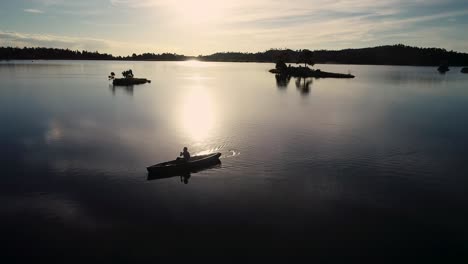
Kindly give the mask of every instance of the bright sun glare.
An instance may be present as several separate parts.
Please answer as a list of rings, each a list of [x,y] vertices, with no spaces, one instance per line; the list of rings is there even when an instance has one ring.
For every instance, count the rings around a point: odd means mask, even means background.
[[[180,115],[180,119],[182,123],[181,126],[186,134],[195,141],[200,141],[206,138],[213,128],[215,120],[215,115],[214,102],[209,93],[206,92],[203,87],[194,87],[184,95],[182,100],[183,104],[182,110]]]
[[[179,1],[174,1],[174,4],[171,5],[175,14],[180,21],[185,23],[188,22],[196,24],[202,23],[214,20],[221,17],[225,6],[222,1],[210,0],[201,0],[197,1],[189,0],[183,0]]]

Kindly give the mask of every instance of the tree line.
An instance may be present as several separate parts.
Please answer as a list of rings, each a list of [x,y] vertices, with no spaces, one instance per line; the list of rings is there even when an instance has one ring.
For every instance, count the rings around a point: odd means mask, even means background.
[[[22,48],[12,47],[0,47],[0,60],[150,60],[173,61],[187,60],[187,56],[168,53],[157,54],[153,53],[144,53],[138,55],[134,53],[130,56],[115,56],[105,53],[100,53],[97,51],[92,52],[66,49],[48,48],[30,48],[26,47]]]
[[[199,56],[199,60],[212,61],[249,62],[272,62],[299,63],[304,62],[304,53],[309,54],[313,63],[357,64],[376,65],[408,65],[435,66],[439,65],[443,62],[447,62],[452,66],[464,66],[468,65],[468,54],[437,48],[426,48],[412,47],[399,44],[397,45],[391,45],[357,49],[331,50],[318,50],[312,51],[308,50],[272,49],[265,52],[250,53],[228,52],[217,53],[206,56]]]
[[[451,66],[468,66],[468,54],[437,48],[425,48],[413,47],[399,44],[397,45],[392,45],[355,49],[331,50],[318,50],[312,51],[305,49],[300,50],[282,49],[271,49],[264,52],[249,53],[235,52],[221,52],[208,55],[201,55],[197,57],[168,53],[157,54],[153,53],[133,54],[129,56],[115,56],[106,53],[50,48],[30,48],[0,47],[0,60],[37,60],[41,59],[50,60],[116,60],[157,61],[180,61],[194,59],[205,61],[232,62],[271,62],[275,63],[279,61],[290,63],[304,62],[304,54],[307,54],[307,60],[311,63],[361,64],[376,65],[410,65],[433,66],[439,65],[443,62],[447,62]]]
[[[110,60],[115,58],[112,55],[104,53],[84,51],[72,50],[68,49],[46,48],[28,48],[0,47],[0,60],[38,60],[42,59],[49,60]]]

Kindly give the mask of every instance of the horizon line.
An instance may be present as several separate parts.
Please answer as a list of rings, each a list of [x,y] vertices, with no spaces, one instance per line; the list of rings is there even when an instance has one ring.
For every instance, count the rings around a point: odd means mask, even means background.
[[[262,51],[249,52],[235,51],[220,51],[214,52],[210,54],[189,55],[167,52],[156,53],[147,51],[139,54],[133,53],[129,55],[115,55],[106,52],[102,53],[98,50],[92,51],[83,49],[81,50],[77,49],[63,48],[54,47],[36,46],[25,46],[21,47],[17,46],[16,47],[10,46],[0,46],[0,48],[27,49],[35,48],[42,49],[51,49],[66,50],[84,52],[96,52],[102,55],[105,54],[110,55],[114,57],[131,57],[135,54],[136,55],[151,54],[170,54],[188,57],[193,57],[208,56],[220,53],[230,53],[253,54],[260,53],[275,50],[284,51],[289,50],[294,51],[309,50],[313,52],[316,51],[327,51],[331,52],[336,51],[355,50],[364,49],[369,49],[383,47],[401,46],[406,47],[412,48],[427,49],[438,49],[443,50],[447,52],[453,52],[461,54],[468,54],[468,52],[463,52],[452,50],[448,50],[444,48],[436,47],[431,47],[411,46],[401,43],[396,44],[390,44],[374,46],[366,47],[354,48],[332,49],[317,49],[313,50],[305,48],[303,49],[279,48],[272,48]]]

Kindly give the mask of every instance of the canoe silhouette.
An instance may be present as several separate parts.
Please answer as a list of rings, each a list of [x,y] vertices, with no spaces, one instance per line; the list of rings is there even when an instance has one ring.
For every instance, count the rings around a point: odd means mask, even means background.
[[[200,155],[191,157],[188,161],[182,159],[178,159],[170,161],[157,164],[147,167],[147,172],[154,174],[168,174],[189,172],[196,171],[216,164],[220,162],[219,159],[222,153],[210,153],[212,154]]]

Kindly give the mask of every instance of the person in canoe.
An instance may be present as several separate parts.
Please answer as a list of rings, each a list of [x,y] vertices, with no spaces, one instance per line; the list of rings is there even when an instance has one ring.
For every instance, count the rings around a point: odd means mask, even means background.
[[[178,158],[178,160],[184,159],[182,160],[186,161],[189,161],[190,159],[190,152],[189,154],[188,149],[189,148],[185,147],[183,148],[183,152],[180,152],[180,156],[183,156],[183,158]]]

